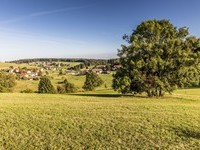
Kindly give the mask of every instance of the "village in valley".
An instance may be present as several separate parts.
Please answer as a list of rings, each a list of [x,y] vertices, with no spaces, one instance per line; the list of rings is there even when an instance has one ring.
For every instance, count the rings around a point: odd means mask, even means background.
[[[43,61],[34,61],[36,62],[25,63],[25,66],[23,67],[20,66],[21,63],[15,63],[17,64],[14,66],[12,66],[12,63],[9,67],[5,68],[1,68],[0,72],[8,72],[16,75],[16,78],[19,80],[39,80],[41,76],[51,76],[51,73],[56,73],[59,75],[86,75],[86,73],[91,71],[97,74],[110,74],[115,71],[121,68],[121,65],[118,63],[111,63],[103,64],[97,65],[99,64],[88,65],[83,62],[69,63],[63,62]],[[19,64],[19,66],[15,66],[18,65]]]

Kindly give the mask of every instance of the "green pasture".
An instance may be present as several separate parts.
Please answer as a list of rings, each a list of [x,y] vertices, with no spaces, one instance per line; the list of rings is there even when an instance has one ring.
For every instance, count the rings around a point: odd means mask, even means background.
[[[183,150],[196,149],[200,149],[200,89],[181,89],[177,90],[171,95],[167,94],[164,98],[148,98],[143,95],[134,97],[132,96],[123,96],[113,91],[111,87],[112,83],[112,74],[99,76],[104,80],[104,84],[91,92],[83,92],[82,87],[85,80],[85,76],[66,75],[59,75],[59,71],[49,71],[49,75],[52,76],[51,82],[55,87],[66,78],[70,82],[74,84],[78,89],[78,93],[72,94],[39,94],[35,93],[29,94],[19,93],[23,90],[30,89],[37,91],[39,81],[27,80],[18,80],[16,85],[13,90],[13,93],[0,93],[0,149],[90,149],[178,149]]]
[[[57,75],[60,74],[56,71],[57,72],[50,72],[50,74],[53,78],[52,77],[51,81],[55,88],[56,88],[58,84],[59,86],[59,82],[61,82],[65,79],[72,83],[78,88],[78,92],[83,92],[82,86],[83,86],[85,79],[85,75]],[[14,93],[17,93],[28,88],[34,90],[32,91],[37,91],[39,81],[27,80],[19,80],[13,90]],[[112,93],[115,91],[113,91],[111,86],[112,84],[112,74],[105,74],[107,75],[102,74],[100,76],[104,82],[104,84],[102,86],[97,88],[94,92],[101,93]],[[106,83],[106,87],[105,85]]]
[[[0,93],[0,149],[87,149],[178,149],[182,150],[195,149],[199,149],[200,145],[200,89],[190,89],[187,94],[187,90],[180,90],[171,95],[161,98],[131,97],[114,94],[85,94],[63,95],[30,94],[12,93]],[[188,96],[190,93],[193,97]]]

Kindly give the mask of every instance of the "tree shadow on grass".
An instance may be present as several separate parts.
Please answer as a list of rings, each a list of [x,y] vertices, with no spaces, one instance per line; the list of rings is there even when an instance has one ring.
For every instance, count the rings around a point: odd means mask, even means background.
[[[183,128],[177,127],[179,128],[173,128],[174,132],[175,130],[176,135],[178,135],[180,137],[191,138],[198,139],[199,141],[200,137],[200,131],[188,129],[189,128]]]
[[[166,100],[170,99],[179,100],[184,100],[197,101],[192,99],[191,100],[187,98],[177,97],[168,96],[167,94],[167,96],[159,97],[150,97],[143,95],[136,95],[126,94],[128,95],[124,94],[126,95],[122,94],[108,93],[104,94],[106,93],[72,93],[67,95],[77,96],[92,97],[105,97],[110,98],[108,97],[113,98],[121,98],[119,97],[124,98],[141,98],[150,100],[155,99]]]
[[[120,94],[90,94],[86,93],[84,94],[71,94],[69,95],[80,96],[93,97],[122,97],[122,95]]]
[[[93,93],[73,93],[75,94],[71,94],[69,95],[79,96],[94,97],[109,97],[107,98],[112,97],[110,98],[114,97],[118,98],[116,97],[126,97],[129,98],[127,97],[132,98],[147,98],[147,96],[139,95],[130,95],[132,94],[128,95],[130,94],[125,95],[121,94],[107,94]]]

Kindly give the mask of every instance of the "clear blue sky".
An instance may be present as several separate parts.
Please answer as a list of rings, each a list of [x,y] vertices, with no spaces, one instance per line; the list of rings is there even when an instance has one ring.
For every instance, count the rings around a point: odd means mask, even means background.
[[[125,33],[130,34],[133,29],[144,20],[153,19],[168,19],[176,26],[180,27],[185,26],[189,27],[190,33],[193,35],[200,37],[200,0],[0,0],[0,61],[27,58],[57,57],[68,58],[72,57],[103,58],[111,58],[116,57],[117,50],[123,42],[122,37]]]

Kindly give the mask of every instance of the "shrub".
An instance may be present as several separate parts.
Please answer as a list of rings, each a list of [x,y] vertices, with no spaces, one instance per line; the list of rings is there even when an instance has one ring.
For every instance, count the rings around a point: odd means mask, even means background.
[[[18,73],[16,76],[16,80],[20,80],[20,75]]]
[[[61,85],[57,86],[57,92],[61,94],[66,93],[73,93],[77,92],[77,89],[74,84],[71,83],[67,81],[67,80],[66,78],[63,82],[59,82],[63,84]]]
[[[64,86],[62,86],[58,85],[57,88],[57,92],[60,94],[62,94],[66,93]]]
[[[35,92],[31,89],[28,88],[19,92],[23,93],[33,93]]]
[[[40,78],[39,77],[36,77],[32,79],[38,81]]]
[[[106,88],[108,88],[106,83],[104,86]]]
[[[0,75],[0,92],[11,92],[13,87],[16,85],[16,79],[15,75],[9,73],[5,73],[1,72]]]
[[[59,75],[63,75],[63,72],[61,68],[59,71]]]
[[[67,79],[64,80],[64,84],[65,92],[68,93],[74,93],[78,90],[77,89],[74,84],[71,83],[67,81]]]

